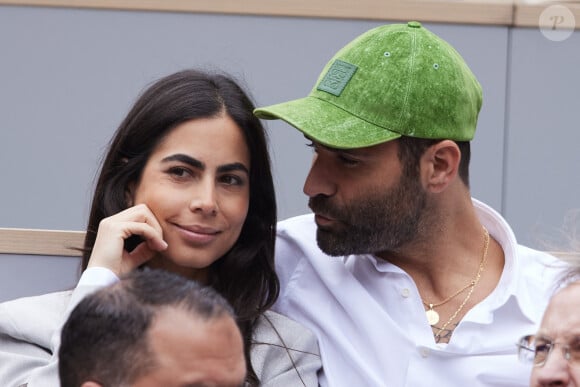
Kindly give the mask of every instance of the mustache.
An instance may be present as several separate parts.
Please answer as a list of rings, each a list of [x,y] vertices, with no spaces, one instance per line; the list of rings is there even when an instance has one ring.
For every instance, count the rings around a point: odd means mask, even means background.
[[[309,198],[308,205],[310,209],[314,212],[328,217],[337,219],[341,217],[341,212],[329,202],[328,198],[321,196],[317,196]]]

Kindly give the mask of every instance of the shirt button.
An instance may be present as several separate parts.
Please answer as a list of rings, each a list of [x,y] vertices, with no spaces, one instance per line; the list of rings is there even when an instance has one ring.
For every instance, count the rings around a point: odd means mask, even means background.
[[[401,293],[402,297],[407,298],[409,297],[410,293],[409,289],[407,288],[403,288],[401,291]]]
[[[420,347],[420,351],[419,349],[420,354],[423,358],[427,358],[430,354],[430,350],[427,348],[423,348],[425,347],[421,348]]]

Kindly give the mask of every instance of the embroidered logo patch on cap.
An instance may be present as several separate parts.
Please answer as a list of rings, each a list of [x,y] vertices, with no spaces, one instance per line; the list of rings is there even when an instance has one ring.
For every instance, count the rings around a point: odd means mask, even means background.
[[[358,66],[337,59],[332,64],[323,78],[317,87],[318,90],[324,91],[339,97],[342,92],[356,71]]]

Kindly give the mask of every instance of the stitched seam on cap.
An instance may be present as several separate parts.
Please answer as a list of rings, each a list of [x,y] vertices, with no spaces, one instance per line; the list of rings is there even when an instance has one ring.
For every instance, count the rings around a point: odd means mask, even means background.
[[[412,42],[411,47],[412,53],[410,57],[410,65],[409,82],[407,83],[407,87],[405,93],[403,105],[398,121],[398,128],[397,133],[401,134],[402,128],[401,129],[403,119],[405,114],[408,110],[408,102],[411,86],[412,81],[413,83],[414,75],[414,70],[415,70],[414,66],[416,51],[416,37],[417,33],[412,33]]]
[[[326,103],[330,104],[339,109],[347,113],[351,116],[355,117],[360,120],[377,127],[393,132],[400,134],[398,131],[393,130],[390,128],[383,125],[378,124],[367,119],[361,117],[343,108],[328,100],[315,96],[309,96],[310,98],[314,98]]]

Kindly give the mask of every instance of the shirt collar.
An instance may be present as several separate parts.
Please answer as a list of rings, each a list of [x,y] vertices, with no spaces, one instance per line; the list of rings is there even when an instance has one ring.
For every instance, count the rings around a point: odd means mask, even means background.
[[[497,310],[503,307],[510,307],[512,315],[516,312],[513,308],[517,308],[523,317],[527,318],[530,322],[534,322],[537,317],[537,308],[530,296],[531,292],[526,281],[521,275],[521,260],[518,255],[518,244],[515,236],[511,228],[505,219],[497,212],[492,208],[481,202],[476,199],[472,198],[472,201],[480,221],[484,227],[486,227],[490,234],[500,245],[504,254],[504,267],[499,281],[494,291],[480,304],[487,304],[486,308],[474,308],[472,317],[485,322],[491,323],[493,320],[493,313]],[[485,312],[478,316],[478,311]],[[515,302],[509,302],[511,297]]]
[[[470,317],[482,323],[491,323],[493,319],[493,312],[504,306],[512,308],[516,305],[522,315],[532,322],[536,319],[536,306],[530,295],[530,290],[525,280],[521,278],[521,263],[518,257],[518,244],[515,236],[511,228],[502,216],[492,208],[472,197],[473,205],[480,221],[487,229],[490,234],[502,247],[504,254],[504,268],[498,284],[493,292],[480,304],[488,304],[485,308],[474,308]],[[403,270],[387,261],[370,254],[355,257],[366,259],[372,263],[378,272],[386,272],[407,275]],[[344,258],[345,264],[356,256],[348,256]],[[516,302],[507,303],[512,296]]]

